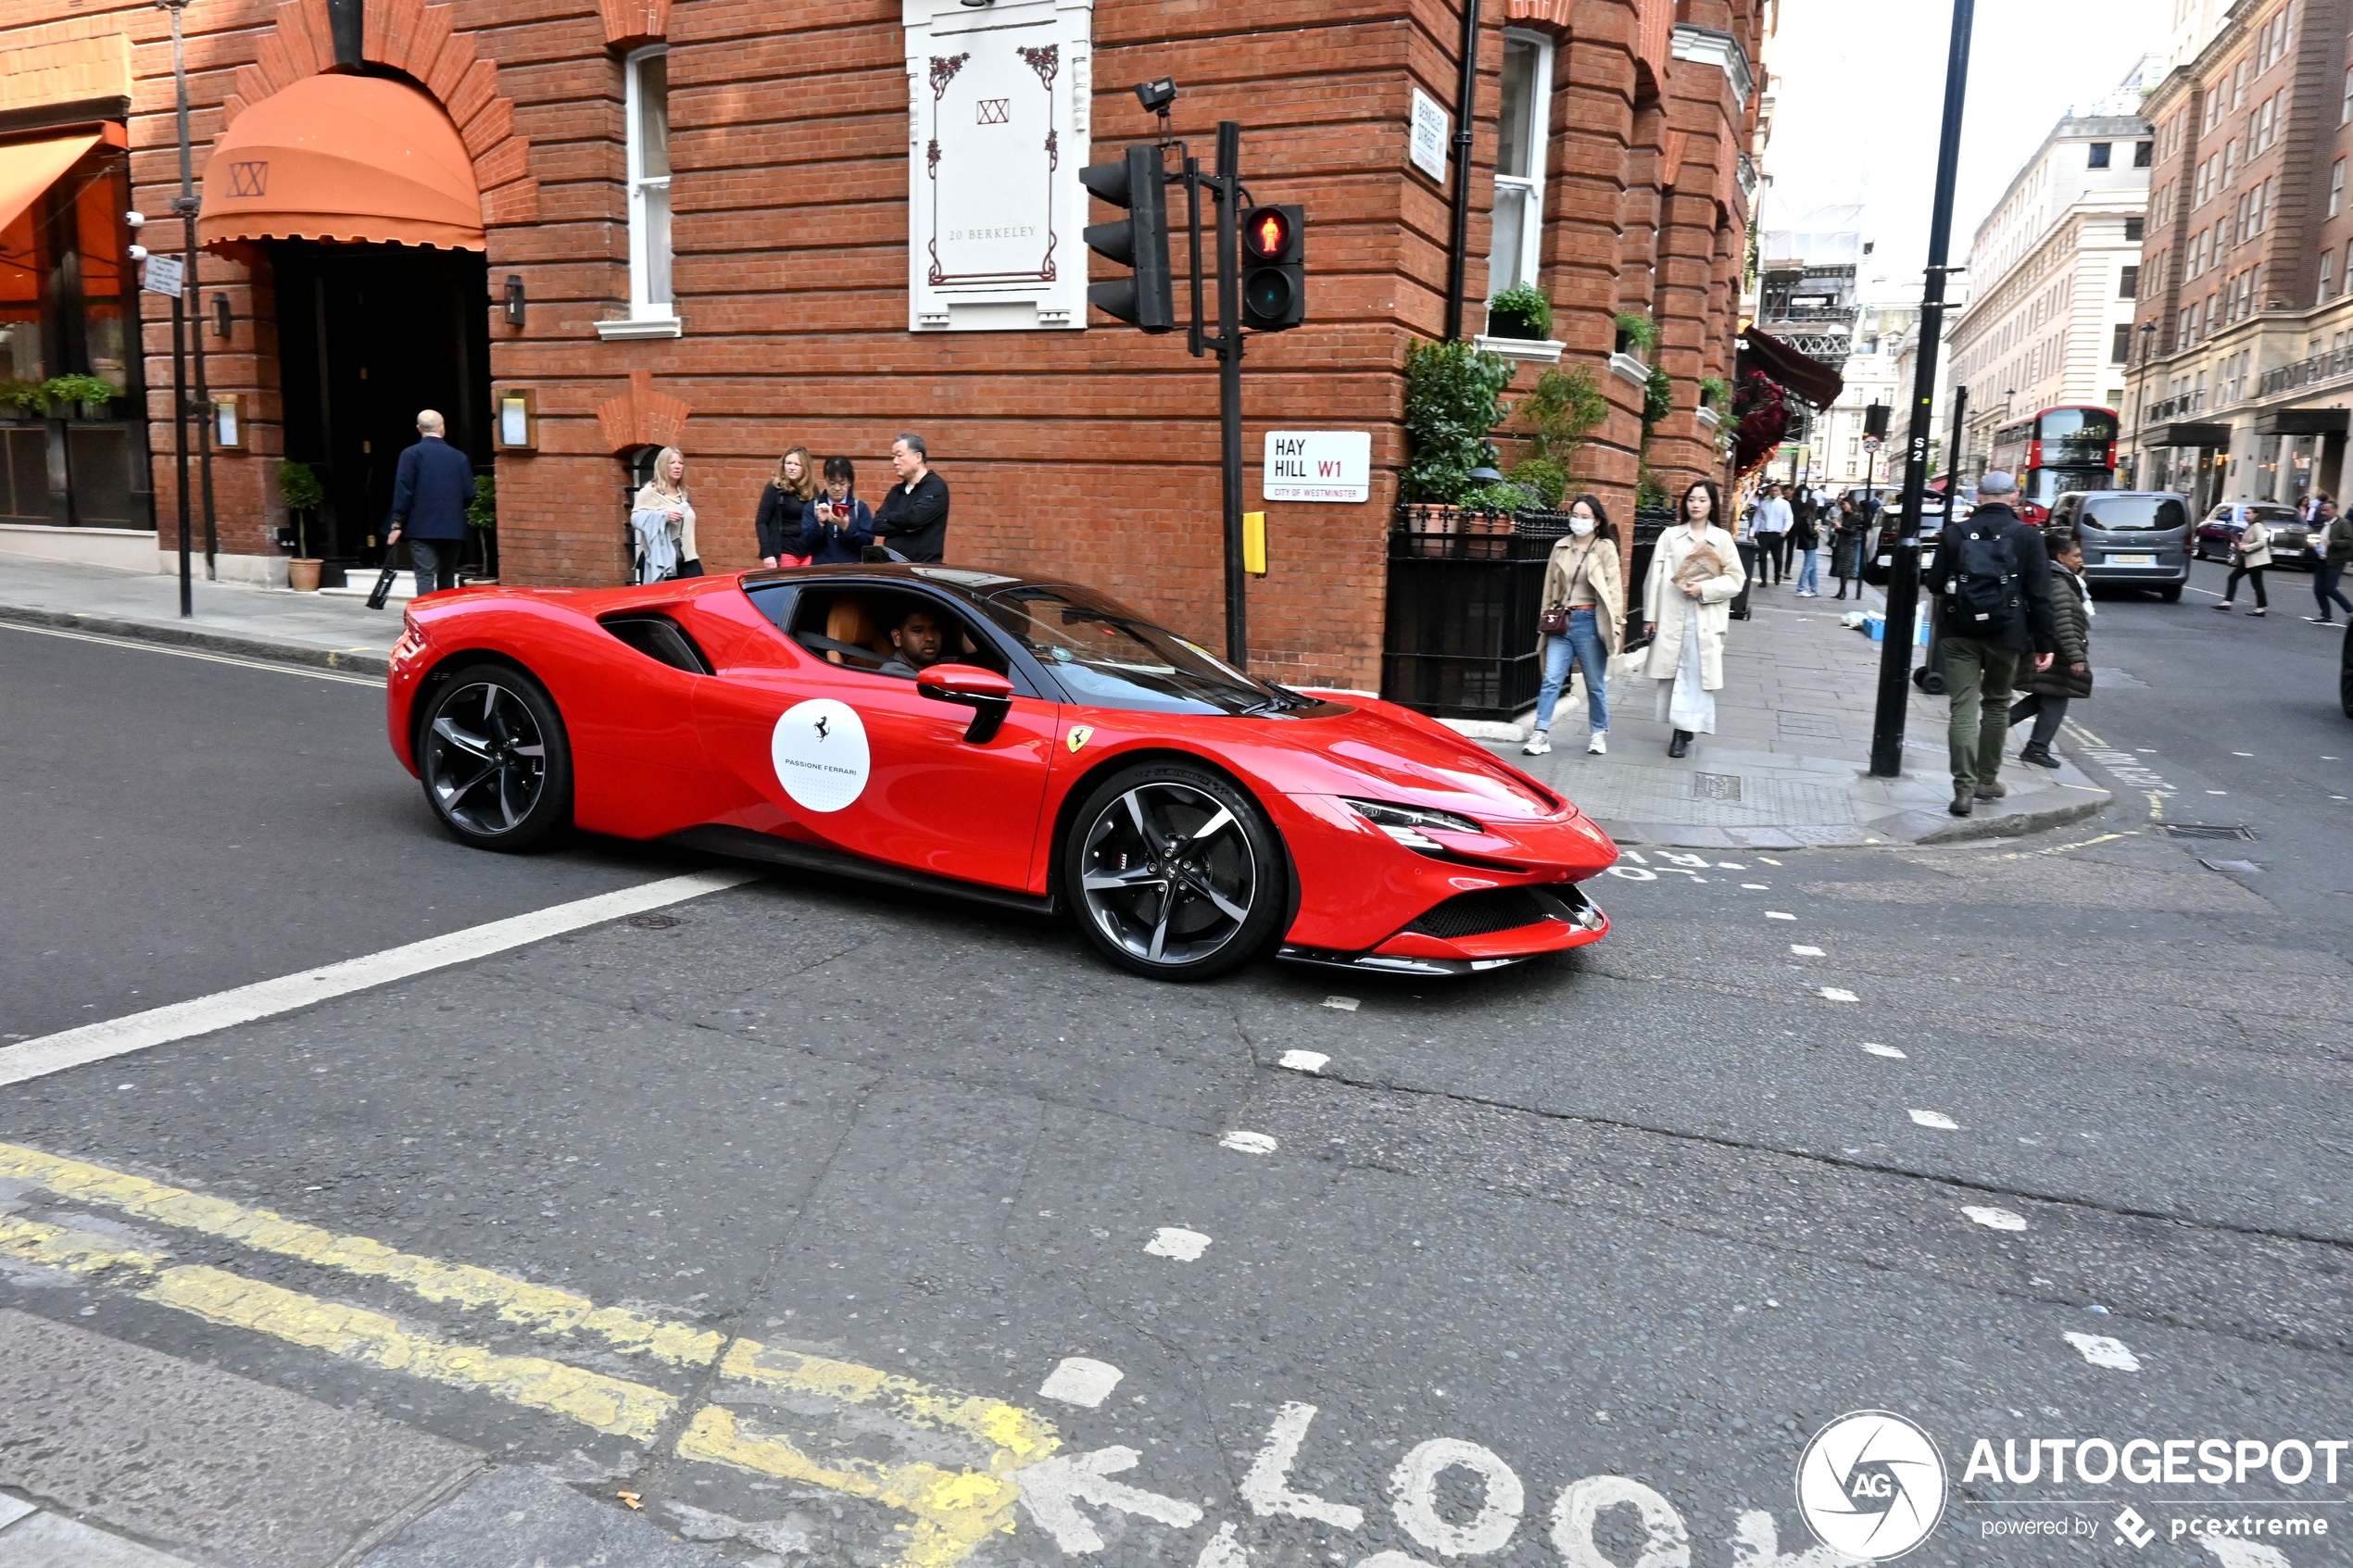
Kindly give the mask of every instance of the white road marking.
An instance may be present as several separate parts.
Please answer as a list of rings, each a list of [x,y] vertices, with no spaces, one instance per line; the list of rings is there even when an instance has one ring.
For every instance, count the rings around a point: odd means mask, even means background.
[[[1327,1064],[1329,1058],[1327,1054],[1301,1049],[1285,1050],[1277,1064],[1283,1068],[1309,1073],[1317,1073]]]
[[[1769,890],[1769,884],[1742,884],[1743,890],[1766,891]]]
[[[1272,1153],[1277,1147],[1277,1140],[1269,1135],[1251,1131],[1232,1130],[1223,1135],[1219,1141],[1221,1147],[1232,1150],[1253,1154]]]
[[[1842,988],[1826,986],[1818,989],[1817,994],[1824,999],[1845,1003],[1859,1002],[1859,997],[1856,994]]]
[[[1322,1005],[1327,1008],[1351,1011],[1358,1010],[1360,1004],[1359,998],[1333,996],[1326,998]]]
[[[1135,1467],[1142,1457],[1132,1448],[1115,1446],[1088,1453],[1063,1454],[1008,1474],[1019,1486],[1022,1504],[1034,1522],[1051,1535],[1063,1553],[1090,1553],[1103,1549],[1104,1539],[1076,1506],[1081,1502],[1149,1518],[1176,1528],[1189,1528],[1202,1520],[1203,1512],[1195,1505],[1107,1479]]]
[[[1086,1409],[1098,1409],[1125,1375],[1122,1370],[1106,1362],[1075,1356],[1060,1361],[1038,1389],[1038,1396]]]
[[[1363,1510],[1353,1505],[1335,1502],[1290,1488],[1289,1474],[1318,1407],[1311,1404],[1290,1402],[1281,1407],[1267,1438],[1239,1486],[1240,1497],[1259,1517],[1277,1516],[1315,1520],[1353,1533],[1363,1524]]]
[[[2114,1370],[2135,1372],[2142,1370],[2140,1360],[2121,1341],[2108,1336],[2089,1335],[2070,1331],[2062,1336],[2079,1351],[2087,1363]]]
[[[2262,1542],[2201,1534],[2196,1539],[2225,1568],[2293,1568],[2291,1562],[2280,1549]]]
[[[2223,790],[2216,789],[2209,789],[2205,792],[2210,796],[2225,796],[2228,792]]]
[[[1744,871],[1748,868],[1744,863],[1726,862],[1717,862],[1718,869],[1733,871]]]
[[[2239,751],[2234,751],[2232,753],[2234,757],[2252,758],[2255,754],[2250,752]]]
[[[1234,1524],[1227,1522],[1222,1524],[1216,1536],[1208,1542],[1196,1561],[1195,1568],[1250,1568],[1248,1554],[1236,1538]]]
[[[1618,1475],[1586,1475],[1567,1487],[1554,1502],[1551,1540],[1569,1568],[1616,1568],[1616,1560],[1604,1554],[1593,1540],[1594,1526],[1601,1513],[1622,1505],[1634,1509],[1644,1537],[1633,1568],[1687,1568],[1691,1559],[1688,1531],[1680,1514],[1662,1495],[1643,1484]]]
[[[1964,1206],[1961,1210],[1963,1215],[1975,1223],[1995,1230],[2008,1232],[2021,1232],[2028,1227],[2024,1217],[2011,1210],[1996,1207],[1983,1206]]]
[[[1780,866],[1783,862],[1773,859],[1761,856],[1757,858],[1761,863],[1777,867]]]
[[[1159,1227],[1144,1249],[1149,1254],[1187,1261],[1198,1261],[1212,1243],[1212,1238],[1204,1234],[1179,1227]]]
[[[1959,1130],[1958,1123],[1943,1113],[1917,1109],[1907,1109],[1907,1115],[1914,1123],[1923,1127],[1943,1130]]]
[[[519,947],[626,916],[675,904],[761,879],[764,873],[754,870],[715,870],[677,876],[559,905],[289,975],[55,1034],[0,1050],[0,1086],[231,1027]]]
[[[1795,914],[1788,912],[1774,910],[1768,910],[1765,915],[1769,919],[1788,921],[1793,921],[1797,918]]]
[[[1882,1044],[1865,1042],[1860,1047],[1867,1052],[1880,1057],[1896,1060],[1907,1060],[1906,1053],[1896,1047]]]
[[[1657,880],[1657,873],[1641,866],[1615,865],[1607,868],[1608,873],[1619,879],[1641,882],[1654,882]]]
[[[1824,950],[1818,947],[1792,944],[1789,951],[1795,955],[1808,957],[1818,957],[1825,956]]]
[[[1,628],[141,651],[196,659],[277,673],[384,689],[387,684],[384,678],[269,661],[205,650],[53,627],[35,626],[13,621],[0,621]],[[375,653],[376,649],[357,647],[346,651]]]
[[[1452,1437],[1423,1441],[1406,1454],[1391,1474],[1390,1487],[1397,1522],[1418,1543],[1447,1557],[1484,1554],[1503,1549],[1517,1528],[1525,1505],[1525,1491],[1519,1477],[1501,1457],[1477,1444]],[[1484,1483],[1480,1511],[1466,1524],[1453,1524],[1438,1512],[1436,1491],[1439,1475],[1458,1467],[1477,1474]]]

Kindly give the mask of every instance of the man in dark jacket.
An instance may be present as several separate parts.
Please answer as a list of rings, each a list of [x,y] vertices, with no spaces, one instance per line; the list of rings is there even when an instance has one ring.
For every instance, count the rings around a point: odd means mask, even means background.
[[[1955,793],[1949,810],[1954,816],[1969,817],[1976,801],[1996,799],[2007,792],[1998,776],[2008,730],[2010,696],[2028,659],[2035,671],[2048,671],[2058,643],[2052,602],[2048,558],[2042,535],[2018,517],[2012,507],[2019,486],[2012,475],[1995,469],[1979,482],[1979,508],[1967,519],[1948,522],[1923,586],[1946,597],[1944,633],[1940,642],[1951,705],[1948,742]],[[1909,629],[1890,627],[1888,635],[1905,634]]]
[[[888,547],[908,560],[922,563],[942,562],[950,511],[950,493],[944,481],[928,468],[926,445],[920,435],[905,433],[895,439],[890,458],[899,482],[890,488],[875,518],[875,536],[888,541]]]
[[[390,512],[387,549],[407,535],[420,596],[455,586],[457,570],[468,532],[466,510],[477,489],[471,458],[446,441],[444,417],[433,409],[420,411],[416,423],[422,440],[401,452]]]

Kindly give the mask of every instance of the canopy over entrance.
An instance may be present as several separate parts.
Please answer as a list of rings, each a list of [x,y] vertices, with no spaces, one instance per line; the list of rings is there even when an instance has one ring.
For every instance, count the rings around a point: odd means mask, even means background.
[[[0,145],[0,229],[6,229],[102,138],[97,132],[75,134],[38,141]]]
[[[266,239],[368,242],[478,251],[484,249],[479,194],[470,157],[454,126],[437,102],[412,86],[381,78],[330,74],[307,77],[247,108],[217,140],[206,169],[198,243],[215,251]]]
[[[1742,331],[1739,356],[1742,370],[1755,370],[1818,408],[1835,403],[1844,387],[1839,371],[1752,325]]]

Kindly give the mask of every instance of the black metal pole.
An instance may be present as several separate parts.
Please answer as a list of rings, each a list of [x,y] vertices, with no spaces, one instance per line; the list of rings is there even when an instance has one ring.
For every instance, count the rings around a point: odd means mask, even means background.
[[[1218,283],[1221,432],[1227,661],[1238,671],[1248,671],[1248,645],[1242,528],[1243,483],[1241,365],[1244,346],[1239,320],[1239,229],[1240,123],[1221,119],[1217,128],[1216,235]]]
[[[1936,372],[1948,271],[1947,265],[1975,0],[1954,0],[1942,132],[1925,282],[1912,416],[1909,423],[1901,523],[1892,559],[1886,596],[1886,621],[1873,730],[1870,773],[1890,779],[1901,775],[1910,659],[1919,592],[1919,536],[1927,471]]]
[[[185,337],[184,278],[182,293],[173,296],[172,314],[174,438],[177,470],[178,535],[180,613],[182,618],[193,618],[191,510],[189,491],[190,476],[187,422],[187,391]]]
[[[190,118],[182,28],[182,9],[186,0],[168,4],[171,24],[181,193],[173,207],[182,219],[183,294],[198,305],[193,340],[187,346],[194,361],[195,414],[198,421],[198,444],[204,508],[205,555],[208,580],[217,580],[217,519],[212,466],[212,414],[207,377],[201,308],[202,294],[197,276],[195,232],[199,205],[193,182]]]
[[[1454,158],[1453,208],[1449,252],[1445,332],[1447,342],[1463,337],[1464,302],[1466,282],[1468,232],[1472,196],[1472,162],[1481,0],[1465,0],[1460,69],[1453,145]]]
[[[1950,420],[1950,436],[1946,459],[1946,516],[1950,517],[1957,496],[1965,454],[1968,389],[1966,385],[1956,385],[1954,389],[1954,406]]]

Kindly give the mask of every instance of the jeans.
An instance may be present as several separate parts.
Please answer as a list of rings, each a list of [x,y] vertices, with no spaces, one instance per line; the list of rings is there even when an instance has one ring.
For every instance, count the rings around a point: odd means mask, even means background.
[[[2021,665],[2032,657],[1996,642],[1947,635],[1941,644],[1951,706],[1948,737],[1950,762],[1957,798],[1997,779],[2009,726],[2009,698]]]
[[[1608,729],[1607,682],[1607,656],[1594,608],[1578,608],[1571,610],[1568,633],[1545,637],[1542,672],[1535,726],[1539,733],[1549,733],[1560,695],[1567,683],[1572,668],[1581,667],[1584,674],[1591,728],[1599,733]]]
[[[1820,579],[1819,568],[1821,552],[1817,548],[1799,552],[1799,570],[1795,586],[1797,591],[1818,593]]]
[[[457,572],[465,541],[409,537],[408,541],[411,563],[415,571],[418,596],[456,587]]]
[[[2029,744],[2046,749],[2055,738],[2067,714],[2071,698],[2031,694],[2009,709],[2007,722],[2012,728],[2030,718],[2034,720]]]
[[[2233,566],[2227,581],[2223,603],[2227,605],[2234,603],[2241,579],[2251,579],[2256,603],[2259,608],[2268,608],[2263,567]]]
[[[2332,619],[2332,603],[2345,610],[2349,618],[2353,618],[2353,602],[2349,604],[2338,586],[2347,562],[2328,563],[2324,561],[2316,567],[2313,585],[2320,619]]]

